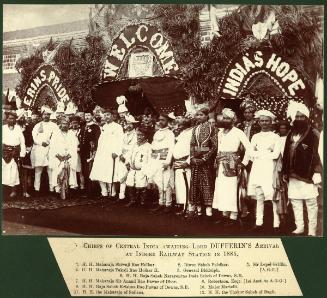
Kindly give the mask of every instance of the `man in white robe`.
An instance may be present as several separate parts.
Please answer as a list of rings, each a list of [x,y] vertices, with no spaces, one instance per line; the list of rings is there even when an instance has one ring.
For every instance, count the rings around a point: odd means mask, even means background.
[[[137,137],[137,143],[133,146],[126,162],[127,168],[129,169],[126,181],[127,188],[130,201],[126,207],[131,207],[135,206],[140,203],[143,206],[146,202],[146,189],[148,182],[146,171],[149,161],[151,157],[151,146],[148,141],[148,132],[147,128],[143,127],[139,127],[136,131]]]
[[[35,125],[32,131],[33,140],[34,142],[31,153],[31,160],[32,166],[35,170],[34,188],[37,195],[40,190],[41,177],[44,167],[46,167],[49,179],[49,190],[53,192],[53,187],[51,183],[51,170],[48,166],[49,162],[48,158],[49,148],[50,141],[53,134],[58,130],[58,126],[54,123],[50,121],[51,110],[45,106],[41,108],[42,117],[42,121]]]
[[[184,118],[178,121],[178,128],[180,132],[176,139],[176,143],[173,150],[173,168],[175,172],[175,182],[176,204],[183,206],[184,211],[187,203],[187,199],[189,195],[191,174],[190,157],[190,147],[192,135],[192,126],[191,119]]]
[[[122,153],[123,139],[124,135],[122,126],[113,121],[113,111],[107,110],[104,114],[106,122],[103,127],[103,130],[98,141],[98,147],[96,152],[92,169],[90,175],[90,179],[93,181],[99,181],[101,189],[101,194],[104,198],[108,196],[114,197],[116,193],[113,183],[118,182],[117,159]]]
[[[235,112],[230,109],[226,108],[222,111],[223,118],[219,125],[221,128],[218,133],[217,156],[217,164],[218,170],[215,185],[215,189],[213,203],[213,208],[217,209],[223,213],[223,220],[225,221],[224,225],[235,225],[240,209],[237,192],[238,173],[241,162],[238,150],[242,144],[245,151],[251,151],[251,144],[244,132],[234,126],[235,116],[236,118]]]
[[[15,187],[20,184],[19,172],[17,163],[19,158],[23,158],[26,153],[25,140],[21,129],[16,123],[16,117],[15,112],[6,112],[6,120],[7,124],[2,126],[3,157],[2,155],[2,184],[11,187],[12,189],[10,196],[12,198],[16,197],[17,193],[16,192]]]
[[[126,166],[127,162],[130,158],[131,151],[134,145],[136,144],[137,140],[137,136],[135,128],[135,124],[138,123],[132,115],[127,115],[129,116],[125,116],[126,123],[124,129],[125,130],[124,135],[123,142],[122,153],[119,157],[119,159],[117,165],[118,177],[120,184],[119,199],[121,203],[125,198],[126,183],[126,179],[128,174],[128,171]]]
[[[277,202],[273,200],[274,192],[274,171],[277,160],[281,154],[280,143],[280,137],[272,131],[271,132],[272,122],[275,117],[270,111],[265,110],[261,110],[256,113],[259,118],[259,124],[261,127],[261,131],[253,136],[251,143],[253,149],[250,153],[250,157],[253,162],[249,178],[248,189],[248,195],[256,199],[256,225],[254,228],[255,231],[261,231],[262,229],[264,217],[264,201],[272,201],[273,213],[273,229],[278,230],[280,223],[280,219],[277,210]]]
[[[171,177],[171,170],[172,154],[175,143],[175,137],[173,132],[169,129],[168,124],[170,119],[166,114],[161,114],[159,118],[159,130],[154,134],[153,139],[151,146],[152,150],[151,159],[149,164],[148,173],[149,183],[150,185],[154,183],[158,187],[159,193],[159,203],[158,207],[151,211],[156,212],[160,212],[169,213],[171,210],[172,200]]]
[[[77,154],[78,144],[78,140],[75,133],[69,129],[69,121],[64,117],[60,119],[60,129],[55,131],[50,141],[49,148],[49,167],[51,170],[51,185],[55,188],[56,193],[60,193],[60,186],[58,182],[58,178],[65,164],[64,159],[68,157],[68,161],[70,170],[69,175],[69,181],[68,181],[70,188],[77,188],[77,179],[76,175],[77,161],[78,156]]]

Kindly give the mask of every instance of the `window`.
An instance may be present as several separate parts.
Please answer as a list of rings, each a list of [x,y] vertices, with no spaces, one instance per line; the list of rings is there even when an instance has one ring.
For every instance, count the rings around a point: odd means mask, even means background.
[[[6,55],[3,55],[3,73],[15,73],[17,72],[15,68],[16,61],[19,59],[20,55],[21,54],[10,54]]]

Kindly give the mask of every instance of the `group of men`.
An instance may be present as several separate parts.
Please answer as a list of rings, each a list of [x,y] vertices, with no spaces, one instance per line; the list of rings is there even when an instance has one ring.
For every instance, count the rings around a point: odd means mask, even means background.
[[[236,113],[227,107],[218,115],[211,115],[208,107],[200,107],[192,113],[179,116],[160,114],[157,118],[149,111],[136,118],[126,111],[120,112],[98,108],[94,110],[67,116],[63,113],[56,113],[54,118],[52,110],[47,107],[41,109],[41,120],[28,113],[17,119],[16,111],[7,111],[3,128],[3,158],[2,162],[3,184],[11,188],[10,198],[16,197],[19,184],[24,197],[30,197],[30,189],[34,189],[33,195],[39,195],[42,171],[47,170],[50,193],[59,194],[63,181],[63,168],[69,164],[66,184],[73,190],[81,190],[83,196],[93,196],[99,186],[100,199],[113,199],[130,207],[147,204],[149,193],[158,196],[157,206],[150,211],[156,213],[169,213],[175,211],[174,206],[180,206],[178,213],[190,221],[202,217],[209,219],[215,218],[215,222],[227,227],[239,224],[239,218],[255,215],[255,230],[263,230],[265,201],[272,201],[273,228],[278,231],[285,220],[289,203],[293,208],[296,227],[293,234],[304,234],[304,218],[303,205],[305,201],[308,217],[308,235],[316,236],[318,209],[318,189],[321,185],[322,161],[319,154],[322,143],[317,132],[310,125],[309,110],[304,104],[291,101],[287,113],[291,122],[277,121],[275,115],[267,110],[256,111],[253,102],[247,100],[242,106],[245,120],[237,124]],[[34,187],[30,186],[33,175]],[[220,217],[216,220],[217,210]]]

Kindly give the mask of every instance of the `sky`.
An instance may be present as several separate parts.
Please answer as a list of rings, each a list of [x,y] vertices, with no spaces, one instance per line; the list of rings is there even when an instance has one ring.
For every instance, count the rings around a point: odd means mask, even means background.
[[[89,5],[72,4],[50,5],[35,5],[31,4],[27,5],[11,4],[3,5],[3,31],[5,32],[18,30],[25,29],[42,26],[57,24],[80,20],[88,19],[89,9]]]

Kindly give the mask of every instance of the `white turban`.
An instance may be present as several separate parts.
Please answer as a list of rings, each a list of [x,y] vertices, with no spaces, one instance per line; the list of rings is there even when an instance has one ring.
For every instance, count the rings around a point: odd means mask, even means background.
[[[277,117],[274,114],[268,110],[263,110],[265,109],[261,110],[260,110],[255,113],[255,117],[258,118],[262,116],[269,117],[273,120]]]
[[[302,103],[291,100],[289,103],[287,110],[287,117],[290,117],[292,121],[294,121],[296,116],[297,112],[299,112],[303,114],[307,117],[309,118],[310,112],[308,108]]]
[[[222,111],[222,115],[231,119],[234,119],[235,117],[235,112],[229,108],[224,108]]]
[[[117,104],[119,105],[117,110],[119,114],[120,113],[128,112],[128,110],[125,104],[126,104],[127,100],[125,96],[121,95],[123,96],[118,96],[116,99]]]
[[[16,112],[17,116],[17,119],[19,119],[23,117],[24,115],[25,117],[26,112],[24,108],[20,108],[22,109],[18,109]]]
[[[59,113],[64,113],[65,111],[65,106],[63,102],[58,102],[56,112]]]
[[[41,109],[41,114],[45,113],[52,114],[53,112],[50,108],[46,106],[42,106]]]
[[[50,120],[56,120],[57,118],[56,112],[52,113],[50,116]]]
[[[136,123],[140,122],[138,121],[133,117],[135,116],[128,114],[130,115],[125,115],[125,118],[126,122],[131,123]]]
[[[67,115],[76,114],[76,113],[78,110],[76,106],[75,106],[73,102],[69,102],[65,111],[66,116]]]

